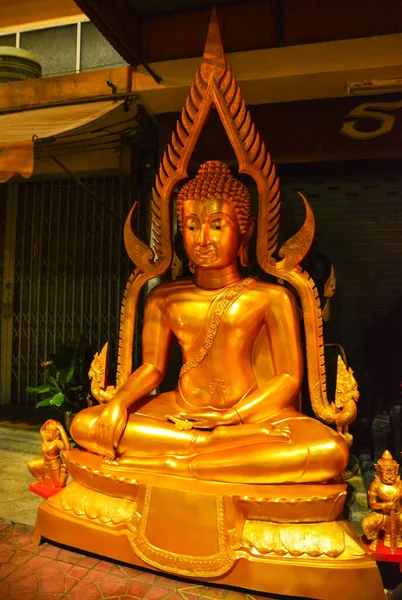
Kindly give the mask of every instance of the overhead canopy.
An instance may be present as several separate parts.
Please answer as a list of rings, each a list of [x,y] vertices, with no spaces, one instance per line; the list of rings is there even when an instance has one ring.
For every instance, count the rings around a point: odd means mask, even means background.
[[[6,114],[0,116],[0,183],[4,182],[14,175],[19,174],[26,178],[31,177],[34,166],[34,139],[56,136],[62,133],[79,128],[104,116],[122,105],[125,100],[111,101],[113,100],[101,101],[70,105],[49,107]]]

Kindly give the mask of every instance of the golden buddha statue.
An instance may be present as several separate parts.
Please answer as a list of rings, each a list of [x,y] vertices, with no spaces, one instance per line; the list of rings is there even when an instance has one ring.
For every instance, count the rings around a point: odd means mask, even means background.
[[[196,177],[182,188],[178,197],[178,220],[182,229],[186,253],[196,269],[193,277],[155,287],[148,297],[144,317],[143,342],[143,364],[126,380],[106,406],[93,407],[80,412],[72,423],[71,434],[77,443],[88,450],[136,469],[216,481],[256,483],[319,482],[330,480],[344,472],[348,458],[348,448],[342,437],[318,421],[302,415],[296,410],[303,374],[299,319],[294,298],[284,287],[239,275],[238,259],[245,267],[247,260],[247,248],[253,226],[248,189],[233,177],[225,164],[212,160],[201,166]],[[169,346],[174,335],[182,347],[183,364],[176,390],[157,396],[146,396],[161,383],[167,367]]]
[[[37,538],[43,537],[127,562],[191,578],[265,591],[326,599],[356,598],[349,581],[370,593],[373,600],[384,599],[380,576],[356,534],[341,518],[347,491],[342,476],[348,460],[349,424],[355,417],[356,391],[330,405],[326,397],[320,301],[313,281],[300,267],[314,237],[314,216],[305,198],[306,218],[303,227],[276,252],[280,205],[279,181],[270,157],[254,127],[239,88],[224,55],[216,20],[213,14],[203,61],[157,175],[152,200],[152,249],[134,236],[131,226],[132,209],[125,226],[125,246],[136,267],[127,284],[122,307],[118,371],[115,387],[107,383],[107,346],[95,358],[90,370],[92,394],[101,404],[78,413],[70,429],[79,448],[62,453],[74,481],[39,509],[36,530]],[[187,166],[211,107],[216,107],[236,154],[240,172],[252,176],[258,188],[257,260],[265,272],[291,285],[294,294],[283,286],[240,275],[239,265],[248,266],[248,246],[254,223],[247,188],[233,177],[227,165],[216,160],[202,164],[196,176],[181,187],[177,202],[177,216],[194,276],[155,286],[147,298],[142,335],[143,364],[132,373],[132,351],[137,298],[144,283],[169,271],[173,258],[171,193],[187,176]],[[183,362],[175,391],[154,394],[166,374],[170,345],[174,337],[180,342]],[[306,362],[311,404],[318,418],[336,429],[300,414],[300,393],[303,375],[299,301],[302,310],[306,344]]]

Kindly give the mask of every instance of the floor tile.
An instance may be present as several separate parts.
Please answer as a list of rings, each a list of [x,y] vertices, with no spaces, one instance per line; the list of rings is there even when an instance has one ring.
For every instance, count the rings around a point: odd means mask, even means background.
[[[81,566],[89,568],[91,568],[98,564],[100,562],[99,559],[89,556],[84,556],[80,561],[78,564]]]
[[[32,554],[28,552],[21,550],[17,550],[13,555],[11,559],[10,558],[10,563],[13,564],[20,565],[25,563],[30,559],[32,558]]]
[[[153,584],[157,581],[158,577],[157,575],[151,573],[139,571],[137,575],[136,574],[136,579],[145,583]]]
[[[4,598],[5,599],[10,597],[10,587],[9,583],[0,580],[0,598]]]
[[[125,579],[117,579],[111,580],[113,581],[108,580],[98,584],[104,598],[114,598],[119,596],[126,595],[128,586],[128,581]]]
[[[25,566],[20,566],[11,573],[6,577],[6,581],[11,583],[18,579],[26,577],[32,574],[33,572],[31,569],[24,565]]]
[[[103,572],[99,570],[95,569],[90,569],[86,574],[83,579],[83,580],[88,582],[97,583],[105,579],[106,574]]]
[[[84,555],[69,550],[63,549],[61,549],[59,555],[58,554],[58,559],[68,563],[76,564],[80,561],[83,556]]]
[[[193,600],[197,598],[198,600],[205,592],[206,588],[203,586],[196,586],[194,587],[184,588],[179,590],[180,593],[185,600]]]
[[[36,576],[34,572],[26,573],[22,574],[17,572],[18,576],[10,582],[10,594],[11,598],[15,594],[24,592],[31,593],[37,593],[38,589],[38,581]]]
[[[225,598],[229,598],[228,594],[229,594],[228,590],[227,590],[223,588],[219,588],[209,587],[204,592],[202,596],[203,598],[212,599],[218,599],[220,600]],[[231,598],[231,600],[245,600],[244,594],[240,594],[241,598]]]
[[[47,556],[55,559],[59,556],[60,550],[57,546],[53,546],[49,544],[45,543],[40,549],[39,551],[42,556]]]
[[[104,572],[108,572],[109,571],[113,568],[114,564],[113,562],[106,560],[100,560],[96,566],[95,568]]]
[[[150,588],[150,585],[142,582],[138,581],[136,579],[130,582],[129,581],[128,592],[127,590],[128,595],[137,598],[141,599],[145,597]]]
[[[33,570],[37,569],[37,568],[41,567],[51,561],[51,558],[46,556],[38,555],[32,555],[31,553],[30,559],[25,563],[27,567]]]
[[[165,576],[161,576],[155,581],[156,585],[159,585],[175,590],[178,588],[178,582],[172,578],[164,577]]]
[[[74,564],[68,572],[69,576],[72,577],[77,578],[75,579],[79,580],[83,579],[86,575],[88,573],[89,569],[81,566],[75,565]]]
[[[91,583],[87,582],[78,582],[66,595],[67,600],[98,600],[102,598],[101,592],[100,591],[96,584]]]
[[[172,595],[173,592],[171,588],[169,588],[155,585],[150,588],[150,589],[145,596],[146,600],[163,600],[167,598]]]
[[[180,592],[179,592],[183,599],[184,600],[199,600],[201,595],[202,594],[195,594],[189,591],[184,590],[180,590]]]

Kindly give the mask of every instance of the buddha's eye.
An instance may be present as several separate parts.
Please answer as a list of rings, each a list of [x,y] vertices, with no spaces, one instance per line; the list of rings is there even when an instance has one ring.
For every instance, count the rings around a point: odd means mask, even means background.
[[[186,224],[186,228],[191,231],[194,231],[198,229],[198,223],[194,220],[188,220]]]
[[[224,228],[224,224],[225,224],[223,220],[216,220],[211,223],[211,229],[214,230],[221,230]]]

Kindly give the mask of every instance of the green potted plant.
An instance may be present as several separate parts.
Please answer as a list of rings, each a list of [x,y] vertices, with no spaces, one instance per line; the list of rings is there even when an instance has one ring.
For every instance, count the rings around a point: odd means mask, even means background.
[[[57,352],[41,363],[43,370],[43,384],[36,386],[28,386],[25,391],[39,395],[35,407],[53,407],[61,409],[65,416],[65,426],[68,431],[73,416],[91,403],[90,396],[90,384],[88,373],[92,357],[91,349],[80,335],[75,337],[71,343],[62,345]]]

